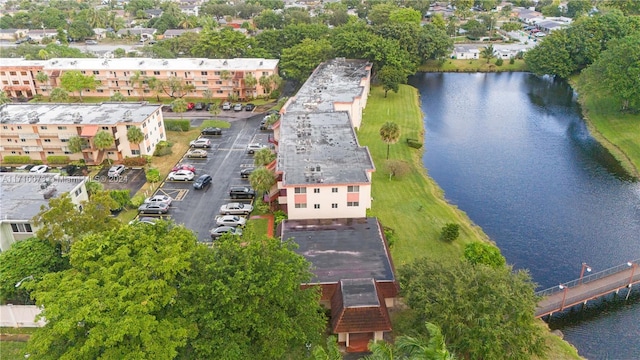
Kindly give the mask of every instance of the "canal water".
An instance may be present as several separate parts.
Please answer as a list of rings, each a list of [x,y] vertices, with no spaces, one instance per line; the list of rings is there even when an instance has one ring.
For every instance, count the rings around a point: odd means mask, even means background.
[[[426,135],[423,162],[429,174],[444,191],[447,200],[461,209],[495,241],[510,264],[519,269],[528,269],[541,290],[579,277],[583,261],[596,272],[640,257],[640,183],[631,181],[611,156],[590,135],[581,116],[574,92],[566,83],[525,73],[420,73],[409,80],[420,92]],[[640,296],[633,296],[628,302],[608,301],[592,305],[587,310],[552,319],[549,326],[560,329],[581,355],[589,359],[605,359],[628,360],[640,359]]]

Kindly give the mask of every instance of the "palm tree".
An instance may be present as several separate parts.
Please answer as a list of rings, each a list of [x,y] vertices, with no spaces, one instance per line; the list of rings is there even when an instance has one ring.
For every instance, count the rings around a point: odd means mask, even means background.
[[[8,96],[6,92],[2,90],[0,90],[0,104],[3,104],[11,102],[11,100]]]
[[[260,166],[265,166],[271,163],[276,157],[276,155],[272,153],[270,149],[266,148],[265,148],[258,150],[254,155],[254,165],[259,167]]]
[[[160,81],[159,79],[154,76],[152,76],[146,79],[148,87],[156,93],[157,101],[158,102],[160,102],[159,94],[161,90]]]
[[[389,152],[390,144],[394,144],[399,140],[400,134],[400,130],[397,124],[393,122],[386,122],[380,129],[380,135],[382,139],[387,145],[387,161],[389,158]]]
[[[179,22],[178,27],[182,29],[190,29],[194,28],[197,24],[198,20],[195,16],[188,16],[183,19],[183,20]]]
[[[386,360],[401,359],[395,348],[394,345],[383,341],[376,342],[372,340],[369,344],[369,349],[372,354],[364,357],[365,360]]]
[[[54,88],[50,93],[49,97],[50,101],[55,102],[66,102],[69,100],[69,96],[68,92],[61,88]]]
[[[272,90],[272,82],[270,76],[261,76],[258,81],[259,85],[260,84],[264,91],[266,96],[269,96]]]
[[[447,350],[445,340],[440,328],[435,324],[426,322],[424,326],[428,329],[429,336],[428,340],[406,336],[401,336],[396,339],[396,347],[398,351],[409,359],[422,360],[456,360],[455,356]]]
[[[102,130],[97,133],[94,137],[93,142],[97,149],[102,150],[100,151],[105,151],[113,146],[115,140],[112,134],[107,131]],[[107,160],[110,164],[110,161],[107,150]]]
[[[254,89],[258,81],[251,73],[247,73],[245,76],[244,80],[245,86],[248,89]]]
[[[127,139],[130,143],[138,145],[138,149],[139,148],[139,144],[144,140],[144,135],[140,128],[136,126],[130,126],[127,130]]]
[[[44,49],[40,49],[38,53],[38,57],[42,60],[47,60],[49,57],[49,52]]]
[[[489,63],[492,58],[495,57],[495,51],[492,43],[481,50],[480,54],[482,58],[486,58],[487,59],[487,63]]]
[[[36,81],[40,82],[43,86],[43,89],[46,89],[44,85],[49,81],[49,77],[46,73],[39,71],[36,75],[35,77]]]
[[[172,109],[175,112],[180,113],[181,120],[183,118],[183,114],[187,109],[187,104],[186,100],[185,100],[181,98],[175,100],[171,103]]]
[[[138,86],[138,91],[140,95],[142,100],[144,101],[144,92],[143,88],[144,84],[146,81],[146,77],[142,77],[142,72],[138,70],[136,70],[129,80],[133,86],[139,85]]]
[[[77,136],[73,136],[69,138],[68,145],[69,151],[72,153],[80,153],[82,150],[87,144],[87,140],[84,138]]]
[[[270,170],[264,167],[260,167],[252,172],[249,177],[249,181],[251,185],[257,193],[262,194],[268,192],[276,183],[276,178],[274,173]]]
[[[326,349],[319,345],[315,346],[312,351],[313,359],[316,360],[342,360],[343,357],[338,346],[337,340],[336,336],[329,336],[326,340]]]

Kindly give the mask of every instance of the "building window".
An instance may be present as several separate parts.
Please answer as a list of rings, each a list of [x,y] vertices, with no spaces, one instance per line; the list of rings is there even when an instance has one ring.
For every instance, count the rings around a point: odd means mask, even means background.
[[[216,85],[221,85],[222,83],[222,81],[218,81],[220,80],[216,81],[215,82]]]
[[[58,130],[65,130],[68,128],[65,126],[58,126]]]
[[[40,126],[40,129],[45,130],[47,130],[47,126]]]
[[[44,139],[44,142],[49,143],[51,142],[51,139]]]
[[[70,140],[68,139],[61,139],[60,138],[61,142],[67,142]]]
[[[29,85],[29,81],[25,80],[23,82],[24,85]]]
[[[4,131],[5,130],[8,130],[8,126],[4,125],[6,126],[3,126]]]
[[[320,209],[320,204],[314,204],[314,209]]]
[[[314,193],[317,193],[315,194],[320,193],[320,189],[318,188],[314,188]]]
[[[71,154],[71,152],[69,151],[64,151],[64,154]]]
[[[216,90],[216,93],[219,94],[223,94],[223,91],[221,90]]]
[[[26,142],[26,139],[20,139],[21,142]]]
[[[12,223],[11,226],[13,232],[16,233],[29,233],[33,232],[30,224],[16,224]]]
[[[146,151],[148,154],[150,151],[150,146],[147,146]]]
[[[334,209],[338,208],[338,204],[336,203],[332,203],[332,208]]]
[[[336,187],[332,188],[332,193],[338,193],[338,188],[334,188]]]
[[[307,208],[307,204],[305,203],[297,203],[296,205],[295,203],[295,208]]]
[[[108,131],[109,129],[109,127],[107,126],[102,126],[101,129],[104,130]]]
[[[357,207],[359,206],[359,202],[347,202],[347,206],[350,207]]]
[[[21,74],[22,76],[26,76],[27,74],[27,72],[26,71],[22,71]]]
[[[74,192],[74,193],[76,197],[80,195],[82,193],[82,189],[80,188],[78,189]]]
[[[19,85],[19,81],[18,80],[14,80],[12,81],[13,85]]]
[[[99,93],[103,93],[105,91],[102,89],[97,89],[96,91]]]
[[[100,72],[98,70],[94,70],[93,73],[95,75],[99,75]]]
[[[294,188],[294,193],[301,194],[305,194],[306,192],[306,188],[304,187],[298,187]]]
[[[208,85],[208,81],[202,81],[203,86],[204,85]]]
[[[201,75],[208,75],[208,72],[206,71],[201,71]]]
[[[22,126],[17,126],[17,129],[20,130],[22,129]]]
[[[55,153],[52,151],[48,151],[47,153],[48,155],[52,155]]]
[[[156,75],[160,75],[160,71],[154,71],[153,74]]]
[[[140,150],[131,150],[133,156],[134,155],[140,155]]]
[[[80,71],[84,76],[86,73],[86,71],[82,70]]]
[[[8,81],[4,80],[3,83],[4,85],[8,85]]]
[[[262,76],[269,76],[269,73],[264,71],[262,72]]]
[[[220,71],[216,71],[215,70],[214,75],[221,75],[221,72]]]
[[[16,74],[16,72],[14,71],[10,71],[9,74],[13,76],[17,75]]]
[[[359,192],[359,186],[348,186],[347,188],[347,192]]]
[[[146,75],[146,71],[141,71],[141,73],[140,71],[141,75]]]

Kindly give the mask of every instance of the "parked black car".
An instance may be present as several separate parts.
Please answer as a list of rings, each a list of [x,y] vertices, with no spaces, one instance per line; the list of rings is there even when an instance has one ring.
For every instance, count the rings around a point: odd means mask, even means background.
[[[245,105],[245,111],[253,111],[255,109],[255,105],[253,103],[249,103]]]
[[[194,110],[195,110],[199,111],[204,110],[205,106],[206,105],[202,102],[196,102],[194,106]]]
[[[208,127],[201,131],[201,135],[222,135],[222,131],[220,128]]]
[[[209,185],[212,181],[212,177],[208,174],[204,174],[199,177],[193,184],[194,189],[202,189]]]
[[[205,110],[208,111],[210,111],[215,105],[215,103],[207,103]]]
[[[256,194],[254,190],[250,187],[231,187],[229,194],[232,199],[242,199],[240,198],[248,199],[252,199],[254,198]]]

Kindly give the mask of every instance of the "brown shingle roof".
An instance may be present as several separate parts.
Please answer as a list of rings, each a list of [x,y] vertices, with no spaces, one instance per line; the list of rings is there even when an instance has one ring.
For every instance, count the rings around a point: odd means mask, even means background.
[[[391,331],[392,328],[385,302],[377,290],[376,282],[372,279],[350,279],[340,281],[340,285],[336,291],[331,301],[332,321],[332,327],[333,333],[356,333],[380,331]]]

